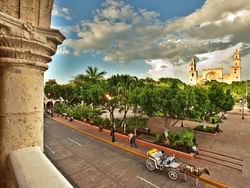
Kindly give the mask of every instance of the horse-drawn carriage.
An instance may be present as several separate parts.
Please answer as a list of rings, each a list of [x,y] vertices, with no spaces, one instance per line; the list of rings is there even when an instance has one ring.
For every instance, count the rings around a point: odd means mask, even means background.
[[[188,164],[183,163],[181,162],[177,159],[176,158],[174,154],[170,156],[166,156],[164,152],[156,149],[152,149],[147,152],[148,159],[147,157],[146,164],[146,166],[148,170],[153,171],[157,169],[158,170],[162,170],[167,169],[168,176],[171,180],[175,180],[174,181],[178,179],[180,174],[184,174],[184,178],[186,181],[186,174],[191,174],[196,176],[198,181],[198,177],[202,175],[204,173],[210,175],[208,169],[206,168],[201,168]]]

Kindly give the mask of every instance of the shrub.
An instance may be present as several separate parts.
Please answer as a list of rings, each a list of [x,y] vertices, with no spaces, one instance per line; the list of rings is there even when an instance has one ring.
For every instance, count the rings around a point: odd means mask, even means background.
[[[218,115],[213,115],[209,116],[209,122],[213,124],[217,123],[221,120],[220,119]]]
[[[83,120],[91,121],[93,123],[97,123],[97,121],[101,121],[100,118],[101,114],[102,116],[103,110],[101,109],[94,109],[91,107],[84,104],[80,104],[75,106],[71,108],[68,108],[66,111],[66,112],[68,116],[72,116],[76,119]]]
[[[190,129],[184,129],[181,133],[181,138],[182,138],[181,140],[183,141],[183,145],[190,147],[191,147],[193,146],[194,134],[192,130]]]
[[[126,122],[127,124],[127,128],[131,130],[133,130],[135,128],[142,128],[146,127],[146,123],[148,119],[147,118],[139,117],[132,117],[128,118]]]
[[[117,128],[120,127],[121,127],[122,123],[122,120],[120,119],[116,119],[118,118],[114,119],[114,123]]]
[[[103,121],[103,126],[106,127],[111,127],[111,121],[107,118],[106,117]]]
[[[156,140],[161,140],[161,134],[156,134],[155,136]]]
[[[96,117],[95,119],[92,119],[92,123],[95,125],[99,126],[103,126],[104,122],[104,119],[100,117]]]
[[[169,133],[168,137],[171,145],[176,146],[184,146],[189,147],[189,148],[193,146],[194,136],[194,134],[192,130],[190,129],[185,129],[181,132],[169,132]]]
[[[85,105],[81,104],[76,106],[73,108],[73,117],[76,119],[82,120],[87,119],[89,119],[89,114],[92,109],[89,107]]]
[[[103,113],[104,113],[106,112],[102,110],[104,109],[96,108],[94,109],[90,108],[87,117],[88,115],[88,119],[92,120],[90,121],[95,121],[95,119],[100,117]]]
[[[62,113],[66,113],[66,112],[69,108],[69,106],[63,103],[56,103],[53,108],[54,112],[62,114]]]

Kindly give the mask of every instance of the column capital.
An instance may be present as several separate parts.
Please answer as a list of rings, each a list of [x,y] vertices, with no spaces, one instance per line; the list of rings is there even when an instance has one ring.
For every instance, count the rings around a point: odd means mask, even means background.
[[[51,56],[56,52],[57,46],[62,43],[65,38],[59,30],[39,27],[32,24],[33,23],[26,22],[10,16],[0,11],[0,66],[11,65],[13,64],[18,65],[31,65],[39,67],[47,70],[47,65],[51,60]]]

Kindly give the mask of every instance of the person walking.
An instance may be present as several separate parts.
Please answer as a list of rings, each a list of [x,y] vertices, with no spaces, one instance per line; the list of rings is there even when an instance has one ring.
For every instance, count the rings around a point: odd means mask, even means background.
[[[53,112],[52,108],[50,112],[51,118],[53,118]]]
[[[130,133],[132,134],[131,137],[130,142],[130,146],[133,147],[137,148],[136,139],[136,137],[134,133]]]
[[[130,143],[131,148],[132,146],[132,141],[133,133],[129,133],[128,135],[128,139]]]
[[[219,124],[217,124],[215,128],[215,129],[217,133],[222,132],[223,132],[220,128]]]
[[[110,136],[112,136],[112,142],[115,142],[115,128],[113,126],[111,130]]]
[[[136,136],[137,135],[133,134],[132,141],[132,147],[133,145],[136,149],[137,147],[136,140]]]

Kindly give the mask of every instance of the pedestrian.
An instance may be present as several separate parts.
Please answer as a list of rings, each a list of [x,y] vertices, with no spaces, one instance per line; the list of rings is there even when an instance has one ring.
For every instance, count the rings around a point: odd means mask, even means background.
[[[191,147],[192,152],[196,153],[194,154],[199,154],[199,149],[197,144],[193,144],[192,149]]]
[[[133,132],[132,135],[131,141],[130,144],[131,142],[131,147],[133,147],[137,148],[136,140],[136,136]]]
[[[133,133],[129,133],[128,135],[128,139],[130,143],[131,148],[132,146],[132,141]]]
[[[103,130],[103,126],[101,124],[99,127],[99,132],[102,132]]]
[[[112,136],[112,142],[115,142],[115,128],[113,126],[111,130],[110,136]]]
[[[217,124],[215,128],[215,129],[217,133],[222,132],[224,132],[220,129],[219,124]]]
[[[53,112],[52,108],[50,112],[51,118],[53,118]]]

